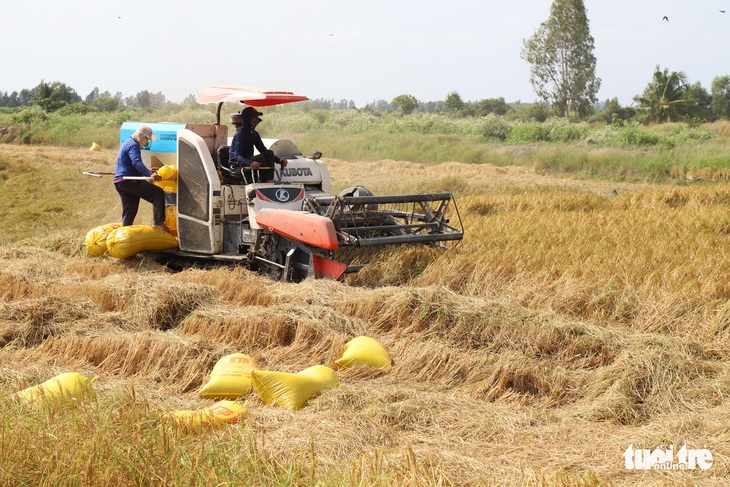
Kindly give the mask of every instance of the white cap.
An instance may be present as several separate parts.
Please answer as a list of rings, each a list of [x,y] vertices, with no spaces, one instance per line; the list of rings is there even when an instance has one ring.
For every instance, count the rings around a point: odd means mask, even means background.
[[[136,140],[138,135],[142,135],[148,140],[152,140],[153,131],[152,130],[148,125],[143,124],[138,127],[132,137]]]

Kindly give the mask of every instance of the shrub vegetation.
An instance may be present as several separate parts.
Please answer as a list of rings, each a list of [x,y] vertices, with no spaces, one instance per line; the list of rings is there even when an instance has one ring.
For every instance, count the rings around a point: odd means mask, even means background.
[[[726,121],[694,125],[676,123],[648,126],[616,119],[609,123],[569,122],[563,118],[551,117],[543,121],[525,121],[505,115],[490,114],[483,117],[462,117],[441,113],[416,113],[406,116],[398,112],[376,112],[365,110],[308,110],[307,104],[267,108],[265,122],[259,128],[263,137],[291,138],[306,153],[321,149],[326,156],[342,159],[370,161],[385,159],[433,164],[450,161],[481,164],[526,166],[551,173],[619,180],[671,180],[684,181],[686,177],[723,178],[730,168],[730,149],[727,142],[730,132]],[[16,137],[25,144],[73,147],[88,147],[94,142],[113,151],[119,144],[119,128],[124,121],[165,121],[179,123],[212,123],[215,119],[214,106],[167,104],[158,109],[120,108],[114,111],[97,111],[79,112],[63,109],[49,113],[37,106],[3,110],[0,114],[0,140],[11,143]],[[229,125],[229,136],[235,129],[228,121],[228,115],[241,109],[235,105],[224,105],[221,122]]]

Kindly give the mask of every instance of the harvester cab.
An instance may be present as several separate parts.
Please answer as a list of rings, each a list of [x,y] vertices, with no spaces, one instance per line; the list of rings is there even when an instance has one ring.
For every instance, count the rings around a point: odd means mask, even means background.
[[[445,247],[456,245],[463,238],[463,229],[453,197],[448,192],[415,195],[375,196],[363,187],[348,188],[337,195],[331,194],[330,176],[319,152],[306,157],[292,141],[280,139],[263,139],[265,146],[279,157],[287,160],[287,167],[277,170],[274,183],[261,183],[254,172],[251,183],[245,182],[240,168],[232,168],[228,162],[230,143],[227,126],[219,122],[222,103],[236,101],[258,107],[304,100],[308,98],[293,93],[227,86],[209,88],[198,93],[196,98],[199,103],[218,103],[215,124],[149,124],[157,137],[143,152],[143,161],[153,168],[176,164],[177,181],[173,192],[166,189],[166,202],[174,211],[179,249],[149,253],[168,261],[201,260],[239,262],[274,279],[288,281],[325,277],[339,278],[346,273],[358,271],[364,264],[355,250],[375,246],[415,244]],[[137,123],[125,123],[122,128],[122,139],[137,127]],[[234,127],[241,124],[234,113],[230,118]]]

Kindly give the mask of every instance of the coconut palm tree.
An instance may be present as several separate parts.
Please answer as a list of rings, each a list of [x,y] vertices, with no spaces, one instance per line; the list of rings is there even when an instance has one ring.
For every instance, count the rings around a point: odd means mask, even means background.
[[[66,105],[80,102],[81,99],[74,89],[58,81],[51,83],[46,83],[42,79],[38,86],[32,90],[31,102],[35,105],[39,105],[43,109],[48,112],[55,111]]]
[[[639,104],[637,110],[644,118],[648,122],[658,123],[676,121],[690,114],[696,103],[687,85],[687,76],[683,71],[669,73],[668,67],[661,70],[658,64],[655,69],[651,83],[645,89],[643,95],[634,96],[633,100]]]

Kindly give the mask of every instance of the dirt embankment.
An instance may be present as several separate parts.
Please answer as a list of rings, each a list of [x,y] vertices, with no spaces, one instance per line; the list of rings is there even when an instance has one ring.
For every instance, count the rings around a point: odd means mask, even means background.
[[[11,144],[22,144],[22,140],[20,136],[20,131],[18,127],[12,126],[6,126],[0,125],[0,143]]]

